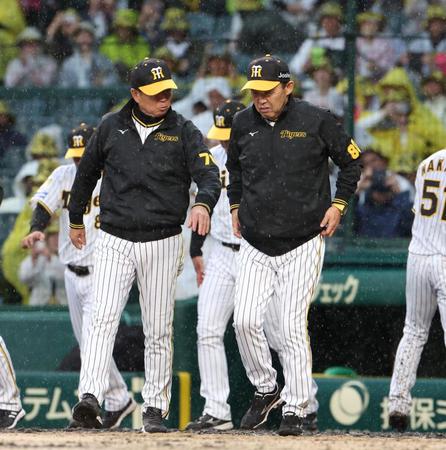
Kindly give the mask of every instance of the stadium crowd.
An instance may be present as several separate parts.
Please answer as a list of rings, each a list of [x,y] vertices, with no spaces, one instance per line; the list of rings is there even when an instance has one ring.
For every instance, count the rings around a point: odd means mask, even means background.
[[[330,110],[343,122],[347,110],[346,31],[347,1],[286,0],[3,0],[0,15],[0,105],[0,181],[7,197],[0,208],[3,281],[2,301],[35,304],[31,294],[37,283],[57,285],[57,269],[46,271],[53,280],[37,280],[26,267],[54,266],[57,249],[38,249],[31,255],[20,247],[20,241],[28,231],[31,212],[27,199],[63,159],[67,127],[58,120],[62,111],[55,111],[51,121],[36,126],[31,113],[14,100],[13,92],[41,92],[41,102],[66,89],[126,88],[129,70],[145,57],[162,58],[167,62],[180,89],[174,109],[193,121],[205,136],[213,123],[212,111],[228,98],[236,98],[248,106],[250,98],[240,93],[247,64],[254,56],[272,52],[287,60],[296,83],[295,96]],[[353,214],[353,226],[357,235],[372,238],[409,237],[412,220],[410,211],[414,193],[414,172],[420,160],[443,147],[446,140],[446,0],[363,0],[357,2],[356,31],[355,139],[363,151],[363,175],[358,187]],[[44,303],[64,303],[64,295],[55,295],[56,290],[47,288]],[[58,235],[53,226],[47,233]],[[118,100],[111,108],[121,107]],[[55,89],[53,94],[43,88]]]

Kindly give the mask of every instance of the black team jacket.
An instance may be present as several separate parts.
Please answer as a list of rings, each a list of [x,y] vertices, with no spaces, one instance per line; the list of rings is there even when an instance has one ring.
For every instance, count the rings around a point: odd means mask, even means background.
[[[69,203],[70,228],[83,228],[83,214],[97,181],[103,173],[100,195],[100,228],[106,232],[120,238],[135,242],[145,242],[166,238],[180,233],[186,216],[189,203],[189,189],[192,178],[199,188],[195,203],[205,206],[211,213],[219,197],[221,187],[218,168],[214,163],[198,129],[181,115],[170,109],[158,128],[149,135],[143,145],[132,118],[132,112],[138,105],[131,99],[119,112],[106,115],[89,141],[78,168]]]
[[[329,156],[340,169],[337,181],[337,188],[333,203],[346,208],[349,199],[355,191],[361,173],[360,150],[329,111],[314,106],[306,102],[291,98],[273,127],[263,119],[254,106],[236,114],[232,126],[227,165],[230,175],[228,194],[232,210],[238,208],[242,236],[254,247],[270,256],[278,256],[294,249],[321,233],[320,223],[332,202],[329,181]]]

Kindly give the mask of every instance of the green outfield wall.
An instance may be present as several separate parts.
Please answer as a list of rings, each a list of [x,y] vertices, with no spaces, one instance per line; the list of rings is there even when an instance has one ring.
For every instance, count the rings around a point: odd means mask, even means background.
[[[337,429],[356,430],[385,431],[389,429],[388,420],[387,399],[389,384],[389,378],[326,378],[316,378],[319,387],[318,396],[320,407],[318,418],[320,431]],[[21,388],[23,406],[27,413],[25,417],[20,423],[19,427],[65,428],[71,416],[71,408],[77,400],[76,394],[78,373],[32,372],[18,372],[17,381]],[[446,381],[442,379],[420,379],[413,390],[414,397],[413,406],[410,417],[410,430],[422,432],[443,432],[446,428]],[[200,413],[202,404],[200,399],[192,395],[191,386],[198,384],[199,380],[189,373],[176,372],[174,376],[171,405],[171,411],[168,421],[169,427],[182,429],[190,418]],[[144,382],[142,374],[127,374],[125,379],[134,397],[140,405],[142,401],[140,394]],[[124,427],[137,429],[141,428],[141,412],[140,407],[123,423]],[[244,395],[239,399],[237,410],[244,411],[249,405],[249,396]],[[277,426],[279,418],[278,413],[271,419],[272,427]],[[238,422],[241,414],[235,414],[234,420]]]

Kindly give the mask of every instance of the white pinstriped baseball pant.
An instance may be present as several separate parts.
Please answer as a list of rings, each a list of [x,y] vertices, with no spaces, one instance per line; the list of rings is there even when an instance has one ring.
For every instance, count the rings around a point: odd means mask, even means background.
[[[20,392],[17,386],[15,373],[11,358],[4,341],[0,335],[0,409],[10,411],[20,411],[22,408],[20,397]]]
[[[74,334],[79,344],[81,352],[81,360],[83,357],[83,349],[89,329],[94,300],[93,273],[85,276],[78,276],[66,267],[64,274],[66,291],[70,316]],[[120,373],[113,358],[110,365],[109,383],[107,391],[105,393],[105,409],[108,411],[117,411],[123,408],[129,402],[129,395],[127,386]]]
[[[145,343],[145,382],[142,392],[144,403],[143,408],[152,407],[161,409],[164,415],[168,415],[172,377],[172,330],[175,284],[182,263],[183,253],[183,244],[181,234],[164,239],[150,242],[133,242],[121,239],[100,230],[96,241],[94,281],[95,302],[90,328],[84,351],[79,386],[79,397],[86,393],[94,394],[101,405],[108,387],[110,367],[114,343],[122,312],[126,304],[131,287],[136,277],[140,294],[140,303]]]
[[[239,349],[248,378],[260,393],[272,392],[276,385],[276,372],[271,363],[271,356],[263,329],[268,306],[275,296],[279,318],[278,323],[282,349],[281,361],[283,366],[285,385],[280,396],[284,402],[283,414],[290,412],[302,417],[309,413],[310,401],[313,389],[311,351],[307,329],[307,316],[312,297],[320,277],[322,267],[325,245],[323,237],[319,235],[295,249],[280,256],[271,257],[257,250],[243,238],[240,251],[240,271],[236,286],[234,322]]]
[[[409,252],[407,264],[406,279],[406,315],[403,336],[399,344],[395,360],[389,395],[389,413],[398,412],[409,416],[412,400],[410,393],[416,381],[416,374],[424,346],[427,341],[432,320],[438,305],[443,330],[446,334],[446,257],[439,255],[431,255],[427,256],[417,255]]]
[[[231,420],[231,413],[230,406],[227,401],[230,391],[227,362],[223,339],[228,322],[234,310],[234,301],[235,287],[238,270],[238,253],[216,241],[206,264],[204,281],[199,291],[198,305],[197,344],[200,375],[201,382],[200,393],[205,400],[203,413],[222,420]],[[280,334],[277,326],[279,322],[278,317],[277,303],[272,299],[265,318],[264,328],[269,346],[277,352],[282,362],[282,356]],[[317,412],[318,404],[316,399],[317,385],[313,381],[311,400],[307,413]]]

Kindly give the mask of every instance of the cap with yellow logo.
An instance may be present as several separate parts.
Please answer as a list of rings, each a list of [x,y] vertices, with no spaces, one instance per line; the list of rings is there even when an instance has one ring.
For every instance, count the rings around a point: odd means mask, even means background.
[[[208,139],[211,139],[223,141],[228,141],[230,137],[231,128],[233,119],[235,114],[239,111],[245,109],[245,105],[238,101],[230,100],[226,100],[223,104],[219,105],[214,111],[214,124],[209,131],[207,135]]]
[[[266,56],[254,60],[249,64],[247,76],[248,80],[241,90],[252,89],[262,91],[267,91],[273,89],[281,83],[290,81],[291,77],[289,68],[286,62],[274,56],[267,54]]]
[[[167,89],[177,89],[177,86],[172,78],[171,72],[166,62],[161,59],[146,58],[131,70],[130,77],[131,88],[138,89],[147,95],[153,96]]]
[[[65,159],[74,158],[82,158],[87,143],[94,131],[94,128],[90,126],[85,123],[81,123],[78,127],[72,130],[68,137],[68,149],[65,155]]]

